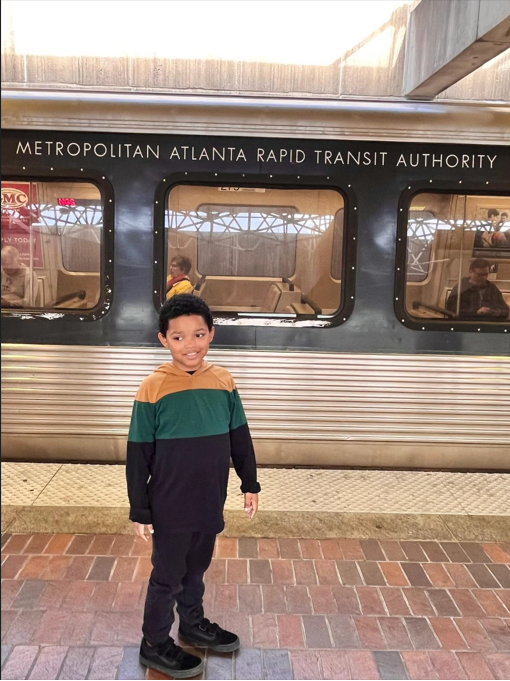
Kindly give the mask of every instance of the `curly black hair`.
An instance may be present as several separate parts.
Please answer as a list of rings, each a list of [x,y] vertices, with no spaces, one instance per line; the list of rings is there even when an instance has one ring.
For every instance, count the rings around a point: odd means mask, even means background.
[[[169,321],[183,315],[198,315],[202,317],[210,332],[213,326],[213,320],[211,312],[205,301],[198,297],[190,294],[177,294],[165,302],[160,311],[159,316],[159,329],[162,335],[166,335],[168,329]]]

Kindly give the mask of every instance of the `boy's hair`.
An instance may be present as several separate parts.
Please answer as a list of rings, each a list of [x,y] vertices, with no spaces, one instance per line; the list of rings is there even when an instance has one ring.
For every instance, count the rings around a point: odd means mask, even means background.
[[[170,263],[175,263],[184,274],[188,274],[190,272],[192,265],[191,260],[185,256],[177,255],[171,259]]]
[[[176,294],[163,304],[159,314],[159,329],[162,335],[166,335],[170,320],[185,315],[197,315],[202,317],[210,332],[214,324],[211,312],[205,301],[198,297],[190,294]]]
[[[499,215],[499,211],[497,209],[493,208],[489,209],[488,210],[488,218],[495,217],[496,217]]]
[[[473,271],[476,269],[481,269],[490,268],[490,262],[485,259],[481,258],[477,258],[470,263],[469,271]]]

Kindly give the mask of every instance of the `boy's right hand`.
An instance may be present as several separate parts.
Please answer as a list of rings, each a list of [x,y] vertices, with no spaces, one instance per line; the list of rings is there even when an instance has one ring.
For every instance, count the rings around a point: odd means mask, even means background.
[[[137,522],[133,522],[134,530],[135,535],[141,537],[148,542],[149,536],[146,532],[146,527],[149,534],[152,535],[154,532],[152,524],[145,525]]]

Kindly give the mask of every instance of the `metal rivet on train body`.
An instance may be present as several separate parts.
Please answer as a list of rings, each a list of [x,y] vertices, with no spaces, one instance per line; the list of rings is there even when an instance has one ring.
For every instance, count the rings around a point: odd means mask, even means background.
[[[104,180],[107,178],[104,176],[102,176],[102,179]]]
[[[189,173],[187,172],[183,173],[186,175]]]
[[[429,183],[432,183],[434,181],[431,179],[430,178]]]
[[[507,331],[507,329],[504,329],[505,334]]]
[[[300,176],[297,176],[297,179],[300,179]]]
[[[405,319],[400,320],[404,323],[405,323]]]
[[[163,182],[166,182],[166,180],[164,177]]]
[[[158,231],[155,231],[155,234],[158,234]]]
[[[411,186],[408,186],[408,189],[411,189]]]
[[[425,327],[422,327],[422,330],[425,330]]]
[[[219,174],[215,173],[215,177],[216,176]]]
[[[156,259],[155,261],[154,261],[156,265],[158,262]]]
[[[24,165],[22,169],[25,170],[26,170],[26,168]]]
[[[85,170],[82,168],[80,168],[80,171],[82,172]]]
[[[489,181],[486,181],[487,186],[489,183]]]
[[[268,176],[271,178],[274,176],[272,175]]]
[[[330,178],[328,175],[327,180],[330,180]]]
[[[403,210],[403,208],[402,208],[399,209],[401,213]]]
[[[49,169],[52,171],[55,169],[52,167]]]
[[[452,326],[451,331],[454,331],[454,329]]]
[[[155,289],[154,294],[157,294],[157,292]]]
[[[160,202],[156,200],[155,203],[156,204],[158,204]]]
[[[242,177],[245,177],[245,174],[242,174]]]
[[[351,296],[351,299],[354,299],[354,296]]]
[[[397,297],[394,299],[397,301],[400,299]]]
[[[357,209],[357,207],[354,207],[355,212]]]
[[[400,271],[400,269],[398,266],[397,271]]]
[[[403,239],[399,238],[398,241],[401,241]]]
[[[352,270],[356,269],[354,268],[356,267],[352,266]]]
[[[477,331],[480,331],[482,329],[478,328]]]
[[[109,199],[109,202],[112,202],[112,199]]]
[[[112,263],[112,261],[110,258],[109,263]]]
[[[350,184],[348,184],[348,188],[351,188],[352,185]]]
[[[343,321],[346,321],[346,318],[343,318]]]

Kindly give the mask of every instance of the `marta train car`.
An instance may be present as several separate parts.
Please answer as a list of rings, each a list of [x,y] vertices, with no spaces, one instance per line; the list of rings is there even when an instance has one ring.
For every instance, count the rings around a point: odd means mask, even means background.
[[[510,126],[508,105],[395,102],[357,102],[7,91],[3,95],[2,195],[3,457],[10,460],[122,462],[133,397],[143,377],[169,357],[157,340],[157,312],[174,285],[183,281],[211,307],[217,331],[210,359],[230,369],[242,395],[260,463],[274,465],[510,470]]]

